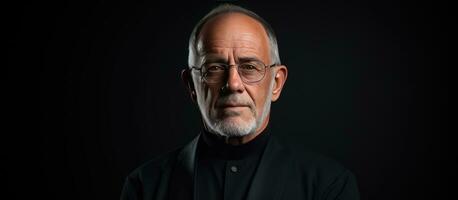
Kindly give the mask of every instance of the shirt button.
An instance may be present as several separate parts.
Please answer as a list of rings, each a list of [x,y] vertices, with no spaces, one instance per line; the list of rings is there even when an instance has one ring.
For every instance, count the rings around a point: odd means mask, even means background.
[[[231,165],[230,170],[235,173],[239,171],[238,170],[237,166],[232,166]]]

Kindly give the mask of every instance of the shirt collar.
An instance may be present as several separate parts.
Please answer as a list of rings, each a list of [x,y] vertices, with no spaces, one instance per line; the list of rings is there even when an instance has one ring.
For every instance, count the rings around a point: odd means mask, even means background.
[[[204,151],[200,153],[204,153],[206,155],[227,160],[239,160],[244,159],[248,157],[261,155],[270,137],[269,125],[257,136],[247,143],[239,145],[233,145],[225,143],[225,138],[222,137],[209,132],[205,130],[202,131],[202,135],[201,140],[199,143],[203,150]]]

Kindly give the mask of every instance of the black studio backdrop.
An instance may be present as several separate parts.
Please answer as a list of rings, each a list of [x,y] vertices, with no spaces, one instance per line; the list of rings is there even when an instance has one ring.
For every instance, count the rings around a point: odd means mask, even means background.
[[[151,158],[179,147],[193,138],[201,128],[200,116],[196,106],[189,100],[179,76],[180,70],[187,66],[187,44],[189,35],[194,25],[203,15],[220,2],[213,1],[160,3],[153,1],[127,1],[123,2],[103,1],[68,1],[40,2],[31,3],[19,2],[2,7],[6,14],[4,28],[7,47],[8,80],[6,84],[6,126],[2,141],[3,175],[7,199],[118,199],[125,176],[133,169]],[[432,3],[387,1],[319,1],[293,2],[231,1],[251,9],[270,22],[277,34],[282,62],[289,67],[289,76],[280,100],[272,105],[271,127],[274,133],[296,150],[317,152],[337,160],[354,172],[358,180],[362,199],[437,199],[447,197],[452,177],[456,176],[453,165],[456,161],[456,155],[449,151],[451,140],[448,130],[448,25],[448,4],[439,2]]]

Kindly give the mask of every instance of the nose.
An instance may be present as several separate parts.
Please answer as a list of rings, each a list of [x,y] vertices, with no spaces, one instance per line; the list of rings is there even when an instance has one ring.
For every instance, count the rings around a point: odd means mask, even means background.
[[[245,89],[243,82],[237,70],[237,66],[235,65],[230,65],[228,71],[227,80],[226,84],[223,88],[229,92],[236,93],[243,93]]]

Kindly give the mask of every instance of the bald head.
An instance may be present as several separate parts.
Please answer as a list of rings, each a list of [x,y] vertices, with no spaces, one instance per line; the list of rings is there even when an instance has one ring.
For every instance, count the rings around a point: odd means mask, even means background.
[[[273,30],[267,22],[253,12],[238,6],[228,4],[224,4],[217,7],[211,11],[196,24],[189,40],[189,51],[188,64],[190,67],[200,65],[200,57],[203,49],[202,48],[205,43],[201,39],[205,39],[209,36],[208,32],[213,35],[228,34],[232,34],[234,28],[246,30],[248,28],[252,28],[251,33],[257,32],[257,34],[248,39],[254,41],[257,39],[266,41],[255,41],[260,44],[264,44],[267,40],[267,46],[261,47],[270,52],[268,53],[269,59],[267,63],[280,64],[280,59],[278,51],[277,41]],[[213,34],[214,32],[219,30],[225,29],[225,32],[221,31],[217,34]],[[202,34],[203,30],[207,33]],[[211,40],[217,38],[208,38]]]
[[[224,58],[220,57],[216,59],[222,59],[228,61],[235,55],[243,55],[247,57],[256,57],[270,65],[270,61],[269,40],[266,31],[260,23],[254,19],[246,15],[239,13],[226,13],[217,16],[209,20],[202,28],[198,37],[196,50],[199,57],[203,59],[208,58],[212,59],[213,55],[221,55],[222,52],[226,52]],[[203,63],[204,60],[198,60],[199,63]],[[230,49],[230,52],[225,50]],[[232,58],[236,61],[238,59]]]

